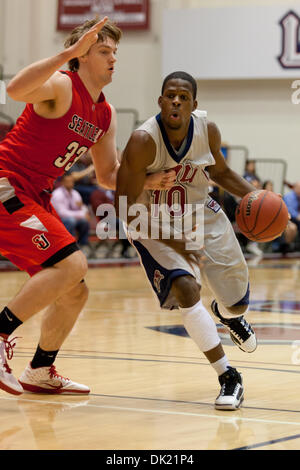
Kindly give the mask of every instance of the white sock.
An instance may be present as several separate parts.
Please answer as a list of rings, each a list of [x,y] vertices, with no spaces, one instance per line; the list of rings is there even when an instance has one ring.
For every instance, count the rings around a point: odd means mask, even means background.
[[[209,313],[203,305],[202,301],[201,299],[198,303],[191,307],[187,308],[179,308],[182,314],[183,320],[184,325],[189,335],[194,341],[202,352],[206,352],[211,350],[220,344],[220,339],[217,330],[216,325]]]
[[[230,365],[228,359],[226,355],[225,354],[222,358],[217,361],[213,363],[211,363],[211,365],[215,370],[217,372],[218,376],[222,375],[223,373],[227,371],[227,369]]]

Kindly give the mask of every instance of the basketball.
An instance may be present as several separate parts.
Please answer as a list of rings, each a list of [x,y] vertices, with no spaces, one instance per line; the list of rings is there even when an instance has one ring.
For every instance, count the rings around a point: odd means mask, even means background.
[[[236,210],[236,222],[242,234],[252,241],[263,242],[271,241],[277,238],[286,228],[289,219],[288,210],[283,200],[280,196],[273,192],[265,190],[258,190],[247,194],[241,201]]]

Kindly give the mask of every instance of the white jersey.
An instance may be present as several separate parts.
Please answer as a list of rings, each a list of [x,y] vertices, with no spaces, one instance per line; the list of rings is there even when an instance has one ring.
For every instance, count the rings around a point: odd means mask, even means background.
[[[148,191],[143,191],[137,202],[147,206],[151,204],[172,206],[176,204],[204,205],[203,227],[204,231],[204,248],[205,262],[202,268],[195,263],[189,263],[185,257],[180,255],[169,246],[156,239],[141,237],[133,241],[129,230],[129,239],[136,248],[150,283],[163,308],[176,308],[178,303],[171,289],[172,282],[177,276],[192,275],[200,285],[204,279],[218,301],[225,306],[231,306],[239,302],[247,304],[249,295],[248,284],[248,272],[246,263],[230,222],[218,204],[208,196],[209,180],[205,168],[216,163],[209,147],[207,127],[207,115],[205,111],[196,110],[192,114],[187,137],[177,153],[171,145],[162,124],[160,115],[151,118],[137,129],[148,132],[156,144],[156,153],[154,161],[147,169],[147,173],[153,173],[173,168],[176,172],[177,178],[173,187],[167,191],[158,190]],[[179,210],[177,215],[174,208],[170,223],[175,223],[176,216],[183,217]]]
[[[185,204],[204,203],[208,197],[209,178],[205,169],[207,166],[214,165],[215,161],[209,147],[207,127],[207,115],[206,111],[195,110],[192,114],[187,136],[178,152],[171,145],[161,120],[160,114],[149,119],[137,129],[147,132],[152,138],[156,145],[156,154],[153,163],[147,167],[147,173],[154,173],[165,170],[175,169],[177,177],[174,186],[169,191],[144,191],[139,197],[137,202],[147,205],[150,203],[155,204],[167,204],[171,206],[178,203],[183,208]]]

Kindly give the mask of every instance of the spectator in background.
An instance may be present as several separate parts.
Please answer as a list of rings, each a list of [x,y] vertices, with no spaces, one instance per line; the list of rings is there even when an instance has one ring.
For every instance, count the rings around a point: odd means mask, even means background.
[[[68,173],[73,178],[74,184],[74,188],[80,195],[84,204],[90,207],[95,217],[95,221],[101,220],[96,215],[98,206],[102,204],[112,204],[114,200],[113,191],[102,188],[97,182],[94,167],[91,156],[88,151],[81,159],[72,166]],[[97,245],[94,253],[96,258],[107,258],[112,250],[111,244],[101,240]]]
[[[88,206],[90,203],[91,197],[94,192],[99,190],[99,186],[97,182],[93,163],[92,162],[91,156],[88,151],[84,156],[81,157],[80,161],[76,162],[69,171],[68,174],[72,174],[74,182],[74,189],[78,191],[82,198],[84,204]]]
[[[74,189],[74,182],[73,175],[69,174],[64,174],[61,179],[61,185],[53,191],[51,202],[67,230],[74,236],[78,234],[78,243],[81,249],[88,258],[91,254],[91,250],[88,239],[90,226],[89,223],[89,217],[88,208],[83,203],[81,196],[78,191]]]
[[[262,185],[261,180],[257,174],[256,173],[256,167],[255,160],[247,160],[245,165],[245,169],[243,177],[249,182],[257,187],[257,189],[261,189]],[[255,184],[253,182],[254,180]]]
[[[296,239],[298,231],[297,226],[294,222],[290,221],[289,221],[287,226],[285,230],[281,236],[276,240],[279,240],[279,251],[283,254],[285,254],[290,251],[293,251],[291,244]]]
[[[97,208],[100,204],[111,203],[114,201],[114,192],[101,187],[97,182],[95,172],[94,166],[92,162],[91,157],[88,152],[83,157],[83,162],[78,162],[74,164],[68,174],[73,177],[74,185],[74,189],[78,191],[82,198],[83,202],[86,206],[90,206],[96,216]]]
[[[291,220],[285,230],[281,236],[276,239],[272,241],[272,250],[275,252],[280,252],[285,255],[287,252],[292,251],[291,244],[296,238],[298,229],[296,224]],[[274,191],[273,181],[267,180],[262,184],[262,189],[269,191]]]
[[[262,187],[263,190],[272,191],[273,193],[274,189],[273,181],[269,180],[265,180],[262,186]]]
[[[291,217],[291,221],[296,224],[299,233],[300,229],[300,182],[296,182],[292,190],[286,194],[283,198],[286,204]]]
[[[288,238],[294,240],[300,232],[300,182],[297,182],[293,187],[293,189],[284,196],[283,199],[287,206],[291,219],[284,233]]]
[[[68,174],[72,176],[74,181],[74,189],[78,191],[82,197],[83,203],[90,207],[98,223],[100,219],[97,215],[97,208],[103,204],[114,204],[114,192],[101,187],[97,182],[93,164],[89,152],[87,152],[80,161],[75,163]],[[108,242],[103,240],[98,243],[95,250],[95,257],[99,259],[108,258],[119,258],[123,257],[128,258],[136,257],[135,251],[127,239],[123,229],[122,222],[121,224],[117,218],[116,224],[117,228],[117,233],[121,234],[113,245]],[[121,159],[121,153],[119,149],[117,149],[119,162]]]
[[[262,189],[262,185],[261,180],[256,178],[256,177],[253,176],[251,180],[251,178],[247,180],[253,185],[257,190],[261,190]]]

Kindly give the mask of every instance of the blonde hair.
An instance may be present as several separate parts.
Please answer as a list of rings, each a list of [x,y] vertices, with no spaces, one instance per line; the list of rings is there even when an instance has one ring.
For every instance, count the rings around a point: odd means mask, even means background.
[[[100,21],[99,17],[97,17],[92,20],[89,20],[75,28],[69,35],[65,40],[64,47],[67,48],[74,44],[88,31],[96,24]],[[118,26],[114,23],[108,20],[104,26],[98,34],[98,41],[103,42],[108,37],[114,40],[117,45],[122,37],[122,32]],[[68,63],[70,70],[74,72],[79,70],[79,62],[78,58],[72,58]]]

